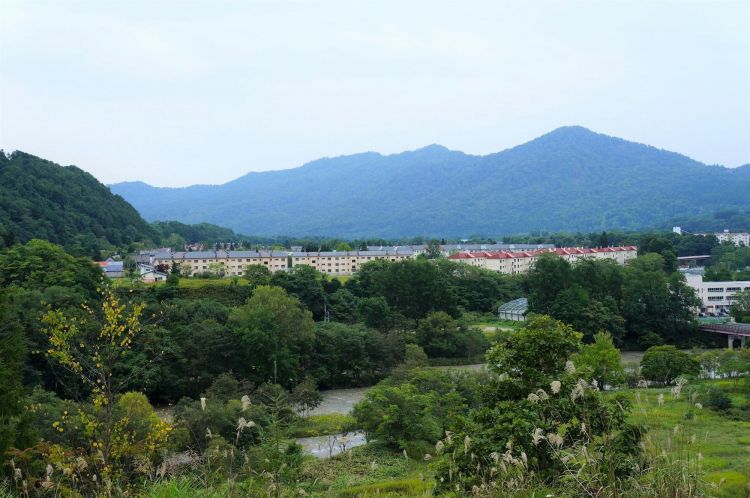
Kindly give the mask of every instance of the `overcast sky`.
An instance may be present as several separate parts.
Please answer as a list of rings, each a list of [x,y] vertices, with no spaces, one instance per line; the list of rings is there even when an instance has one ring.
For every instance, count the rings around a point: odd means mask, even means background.
[[[735,167],[750,161],[750,2],[623,1],[567,2],[436,1],[198,2],[0,1],[0,146],[7,151],[19,149],[63,164],[75,164],[107,183],[139,179],[160,187],[225,182],[248,172],[294,167],[317,158],[372,150],[388,154],[436,143],[474,154],[485,154],[511,147],[564,125],[578,124],[600,132],[679,152],[704,162]]]

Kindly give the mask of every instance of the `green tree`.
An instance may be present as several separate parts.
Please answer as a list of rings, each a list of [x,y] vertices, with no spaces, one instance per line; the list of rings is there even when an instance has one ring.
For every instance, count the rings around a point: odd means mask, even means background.
[[[439,241],[433,238],[428,244],[426,250],[424,254],[427,259],[438,259],[443,257]]]
[[[336,246],[336,251],[339,251],[343,252],[352,251],[352,248],[347,242],[343,241]]]
[[[328,387],[351,387],[372,384],[387,374],[392,366],[398,363],[403,357],[403,346],[393,334],[386,335],[378,331],[367,329],[360,324],[350,325],[335,322],[327,323],[318,322],[310,370],[321,386]]]
[[[423,393],[415,386],[409,383],[400,386],[378,385],[369,390],[362,401],[355,405],[352,414],[358,425],[366,433],[368,440],[373,439],[393,448],[405,449],[415,442],[432,443],[442,435],[440,420],[433,414],[432,409],[438,402],[435,393]]]
[[[308,415],[310,411],[319,406],[323,399],[322,395],[318,390],[315,381],[312,377],[308,376],[305,380],[294,387],[291,393],[291,401],[304,416]]]
[[[14,316],[11,308],[6,300],[6,292],[0,288],[0,462],[6,450],[13,446],[23,447],[30,444],[28,429],[23,428],[23,398],[24,392],[22,382],[23,364],[26,354],[22,327]]]
[[[416,341],[429,357],[442,357],[446,358],[469,357],[483,352],[489,347],[489,343],[480,331],[468,328],[463,324],[444,312],[438,311],[431,313],[419,321],[416,333]]]
[[[734,294],[734,300],[731,309],[731,313],[737,322],[745,322],[750,323],[750,290],[743,290]]]
[[[697,375],[700,370],[700,362],[689,354],[681,351],[670,345],[664,346],[654,346],[648,349],[641,360],[641,374],[648,380],[660,382],[666,385],[671,384],[678,377],[684,375]]]
[[[537,259],[528,275],[527,284],[529,288],[529,310],[536,313],[549,314],[556,299],[561,292],[571,286],[573,279],[571,265],[560,257],[550,254],[543,254]]]
[[[595,335],[593,343],[582,346],[580,352],[573,356],[573,361],[579,371],[583,373],[587,378],[596,380],[600,386],[616,387],[622,385],[625,380],[625,372],[623,366],[620,352],[614,345],[612,337],[608,332],[600,332]]]
[[[400,313],[410,319],[417,320],[423,318],[431,311],[443,311],[455,317],[459,315],[455,288],[450,280],[438,267],[428,260],[406,260],[398,262],[376,261],[364,264],[358,273],[347,283],[347,287],[356,295],[362,297],[383,296],[392,310]]]
[[[525,393],[531,392],[538,386],[546,385],[552,376],[563,371],[567,360],[574,353],[578,351],[582,335],[564,323],[547,316],[536,315],[529,318],[524,327],[512,335],[510,341],[495,345],[487,352],[488,367],[499,375],[504,375],[504,383]]]
[[[347,323],[353,323],[357,321],[358,309],[358,304],[357,299],[348,289],[340,288],[328,296],[328,303],[327,305],[331,320]]]
[[[368,297],[360,298],[357,303],[357,312],[360,319],[368,327],[377,329],[382,331],[387,329],[390,321],[390,308],[385,298],[380,295],[375,297]]]
[[[315,325],[310,312],[303,309],[298,299],[288,295],[281,287],[258,286],[245,305],[233,309],[229,318],[230,325],[240,338],[246,363],[246,374],[251,378],[259,381],[276,380],[280,384],[291,386],[304,376],[304,371],[308,363],[308,353],[315,336]]]
[[[300,265],[294,267],[291,271],[274,273],[271,278],[271,284],[281,287],[291,296],[296,297],[307,309],[311,311],[314,319],[319,320],[323,318],[326,299],[322,284],[323,277],[317,270],[310,266],[306,265]]]

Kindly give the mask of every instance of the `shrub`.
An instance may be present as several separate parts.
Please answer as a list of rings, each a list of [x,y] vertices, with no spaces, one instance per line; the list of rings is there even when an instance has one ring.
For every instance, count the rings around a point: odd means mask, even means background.
[[[712,386],[707,391],[704,405],[714,410],[724,412],[728,411],[732,406],[732,400],[722,388],[718,386]]]

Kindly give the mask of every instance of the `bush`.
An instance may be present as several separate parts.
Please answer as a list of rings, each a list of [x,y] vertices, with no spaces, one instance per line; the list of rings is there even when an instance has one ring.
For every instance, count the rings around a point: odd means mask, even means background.
[[[732,400],[722,388],[718,386],[712,386],[707,391],[704,405],[716,411],[725,412],[729,410],[732,406]]]

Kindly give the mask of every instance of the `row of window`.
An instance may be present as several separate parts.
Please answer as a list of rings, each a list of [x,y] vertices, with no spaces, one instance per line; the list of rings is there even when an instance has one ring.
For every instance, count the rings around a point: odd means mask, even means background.
[[[725,288],[719,287],[715,287],[713,288],[707,288],[707,292],[711,293],[720,292],[737,292],[742,290],[742,287],[729,287]],[[750,287],[745,287],[745,291],[746,290],[750,289]]]

